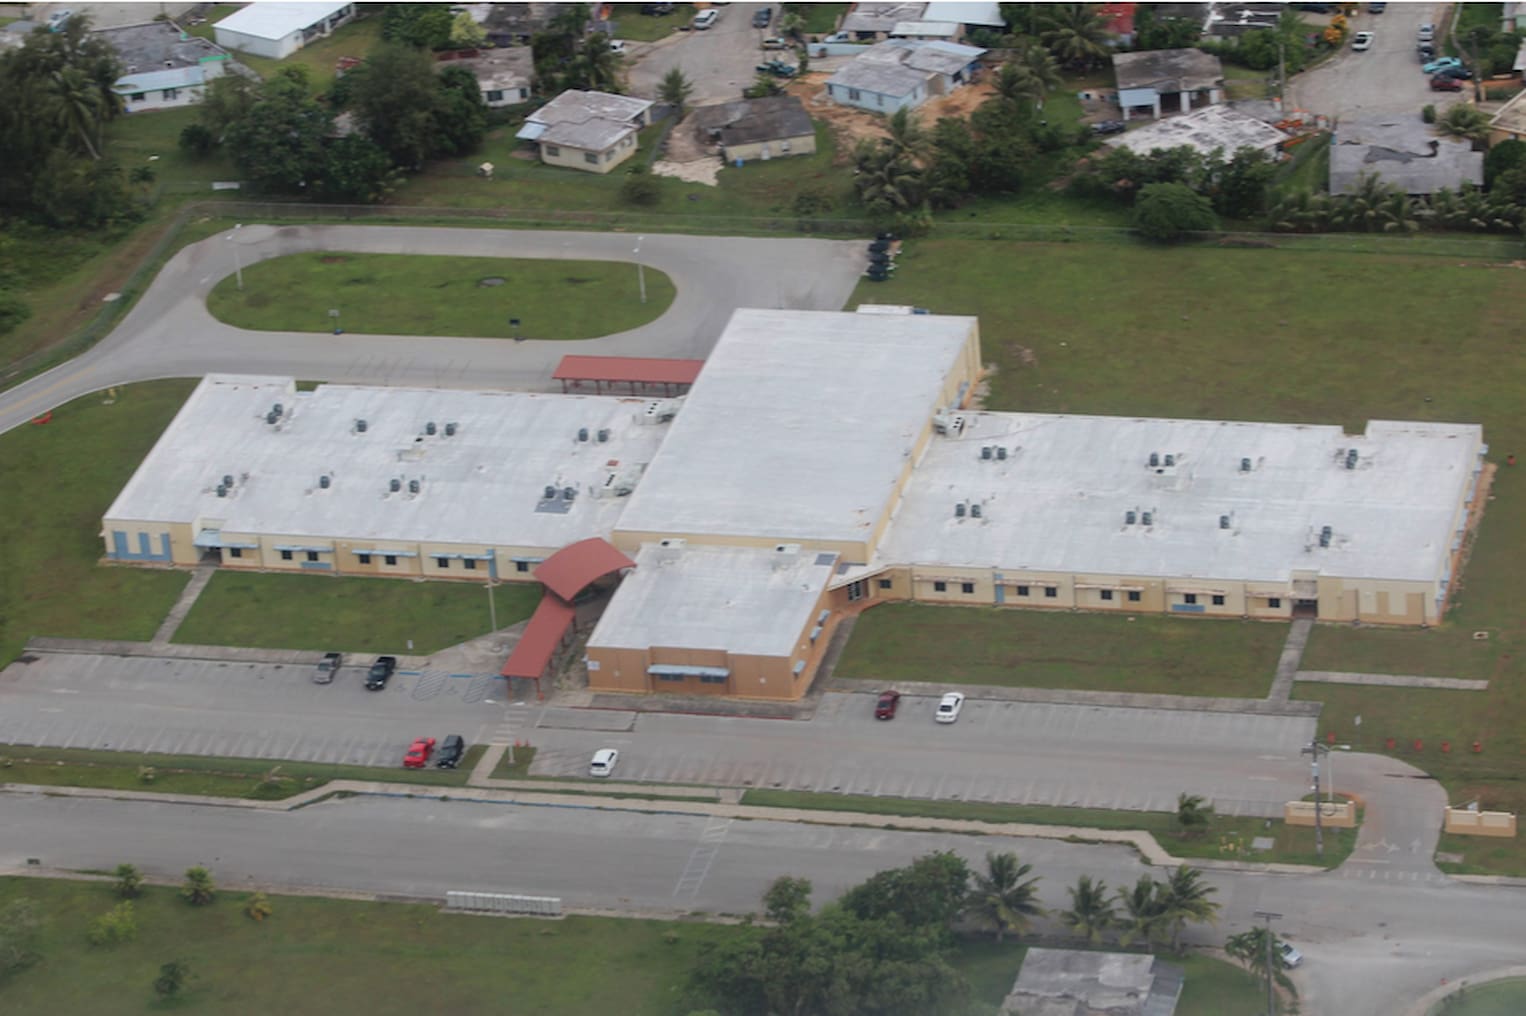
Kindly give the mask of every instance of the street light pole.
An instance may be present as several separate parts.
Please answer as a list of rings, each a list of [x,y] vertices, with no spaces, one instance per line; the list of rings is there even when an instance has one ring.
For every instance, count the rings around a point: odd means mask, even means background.
[[[236,269],[237,289],[242,292],[244,286],[242,276],[241,260],[239,254],[239,249],[236,240],[236,235],[242,224],[240,223],[235,225],[233,232],[228,235],[228,239],[232,247],[234,255]]]
[[[1253,916],[1265,920],[1265,957],[1267,1001],[1266,1016],[1276,1016],[1273,986],[1273,935],[1271,929],[1271,921],[1283,917],[1280,913],[1261,911],[1254,911]]]
[[[1311,758],[1315,812],[1316,856],[1322,858],[1323,854],[1322,817],[1323,806],[1320,801],[1320,783],[1319,760],[1321,753],[1328,755],[1329,750],[1328,746],[1320,744],[1316,736],[1308,747],[1301,749],[1301,754],[1309,754]]]
[[[637,263],[638,271],[638,282],[640,294],[640,300],[643,305],[647,302],[647,298],[644,280],[644,266],[638,259]],[[639,256],[641,243],[643,242],[645,236],[638,236],[636,246],[633,251],[633,255]]]
[[[490,632],[497,632],[496,615],[496,609],[493,594],[493,588],[490,576],[485,586],[487,593],[490,616]]]

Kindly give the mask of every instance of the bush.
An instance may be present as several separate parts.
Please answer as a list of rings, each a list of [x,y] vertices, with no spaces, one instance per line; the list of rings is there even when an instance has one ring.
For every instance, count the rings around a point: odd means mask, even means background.
[[[1423,122],[1427,124],[1435,124],[1437,117],[1437,112],[1434,104],[1427,104],[1422,109],[1421,113]]]
[[[1194,192],[1190,187],[1179,183],[1157,183],[1148,185],[1141,190],[1135,204],[1133,216],[1133,227],[1148,239],[1166,243],[1176,242],[1189,233],[1215,229],[1217,222],[1211,204],[1207,198]]]
[[[245,915],[256,922],[261,922],[271,915],[273,909],[265,892],[254,892],[246,901],[244,908]]]
[[[832,199],[820,189],[807,187],[798,192],[792,203],[792,209],[795,215],[803,217],[816,217],[832,211],[833,205]]]
[[[140,895],[142,890],[143,877],[141,873],[133,864],[123,863],[117,866],[113,873],[116,880],[114,888],[118,896],[123,899],[131,899]]]
[[[88,942],[96,946],[107,946],[129,941],[135,937],[137,929],[134,906],[130,901],[123,901],[93,921],[87,933]]]
[[[645,207],[655,206],[661,200],[661,187],[645,168],[638,166],[630,171],[620,189],[620,199],[627,204]]]
[[[194,866],[186,870],[185,877],[186,881],[181,891],[182,897],[190,904],[199,906],[211,904],[215,899],[216,890],[208,870],[201,866]]]
[[[192,123],[183,128],[179,136],[179,148],[191,154],[199,157],[208,155],[217,145],[217,138],[208,127],[199,123]]]
[[[0,292],[0,336],[11,331],[31,315],[31,309],[21,298],[13,294],[5,292]]]

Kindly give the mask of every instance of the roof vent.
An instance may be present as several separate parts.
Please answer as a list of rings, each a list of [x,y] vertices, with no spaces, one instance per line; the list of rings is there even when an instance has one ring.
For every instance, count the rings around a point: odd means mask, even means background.
[[[368,425],[366,419],[360,418],[355,420],[355,429],[357,433],[366,433]]]
[[[1006,460],[1009,455],[1005,446],[996,446],[995,451],[997,460]]]
[[[222,484],[223,486],[231,489],[234,484],[234,477],[230,474],[225,474],[222,478]]]
[[[319,476],[319,487],[322,489],[329,489],[331,485],[331,478],[327,474]]]
[[[420,490],[420,480],[414,479],[409,481],[408,488],[410,494],[418,494]]]
[[[458,425],[454,422],[449,422],[445,424],[444,432],[446,437],[452,437],[456,434]]]
[[[1145,511],[1141,513],[1141,523],[1145,526],[1153,526],[1153,511]]]
[[[284,406],[278,402],[273,404],[272,411],[277,417],[284,415]]]
[[[1137,523],[1138,516],[1136,510],[1127,510],[1125,513],[1125,525],[1133,525]]]
[[[971,518],[981,518],[982,514],[982,507],[978,502],[970,505],[969,513]]]
[[[1222,530],[1226,530],[1230,528],[1231,518],[1229,515],[1225,514],[1219,516],[1219,528]]]
[[[659,546],[672,550],[682,549],[686,545],[686,540],[682,538],[665,538],[659,541]]]
[[[274,425],[280,418],[280,414],[274,410],[270,410],[265,417],[265,422],[270,425]]]
[[[438,430],[435,422],[431,421],[426,423],[425,428],[425,434],[429,436],[434,436]]]
[[[956,502],[954,513],[957,518],[961,518],[965,517],[967,507],[965,502]]]
[[[1359,452],[1356,448],[1352,448],[1347,451],[1345,461],[1345,468],[1349,470],[1355,470],[1359,457]]]
[[[992,446],[982,446],[980,456],[982,460],[991,460],[993,457],[993,450]]]
[[[553,485],[548,484],[544,486],[543,495],[543,500],[553,500],[557,495],[557,488]]]
[[[1169,453],[1164,455],[1164,466],[1169,468],[1175,466],[1175,455]]]
[[[1153,452],[1149,454],[1148,464],[1151,468],[1160,466],[1160,458],[1158,453]]]
[[[941,435],[957,434],[962,433],[965,425],[965,420],[963,416],[944,413],[939,413],[934,415],[932,422],[935,432]]]
[[[580,427],[577,433],[577,438],[579,442],[587,442],[589,438],[589,430],[585,427]]]
[[[1323,548],[1329,548],[1333,534],[1332,526],[1326,525],[1321,528],[1319,539],[1319,545]]]
[[[1252,460],[1247,457],[1243,457],[1240,459],[1239,472],[1250,472],[1252,469]]]
[[[597,439],[599,443],[606,443],[609,439],[611,433],[608,428],[600,428],[597,432]]]
[[[398,478],[392,478],[389,482],[389,491],[393,492],[397,492],[401,490],[401,480]]]
[[[216,487],[216,496],[220,498],[226,498],[229,489],[221,484]]]
[[[573,501],[576,495],[576,489],[571,486],[563,487],[562,493],[564,500],[569,502]]]

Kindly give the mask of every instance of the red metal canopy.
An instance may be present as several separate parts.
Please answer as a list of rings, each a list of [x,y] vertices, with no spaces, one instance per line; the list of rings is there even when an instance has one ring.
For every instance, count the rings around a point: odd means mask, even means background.
[[[548,591],[543,597],[529,621],[523,634],[500,672],[505,677],[539,681],[575,617],[575,608]]]
[[[693,383],[704,364],[704,360],[655,358],[566,355],[561,360],[552,378],[561,381],[565,391],[569,385],[591,382],[601,387],[605,384],[624,383],[634,385],[689,386]]]
[[[621,569],[634,566],[634,562],[603,538],[592,537],[566,546],[538,565],[533,572],[534,577],[553,593],[569,602],[589,584],[602,576]]]

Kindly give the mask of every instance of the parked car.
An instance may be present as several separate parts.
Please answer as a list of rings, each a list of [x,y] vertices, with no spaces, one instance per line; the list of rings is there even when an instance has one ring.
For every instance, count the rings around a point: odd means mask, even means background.
[[[384,655],[378,657],[370,667],[365,686],[367,690],[380,690],[384,688],[397,668],[397,660],[395,656]]]
[[[1433,44],[1428,42],[1422,42],[1417,44],[1417,54],[1422,63],[1429,61],[1435,57],[1435,50]]]
[[[885,690],[879,696],[875,705],[874,715],[877,720],[892,720],[896,714],[901,694],[896,690]]]
[[[1445,68],[1437,72],[1436,76],[1452,79],[1465,80],[1471,80],[1473,77],[1473,72],[1465,66],[1457,66]]]
[[[628,45],[626,40],[618,39],[614,39],[609,41],[608,45],[611,52],[624,55],[628,50]]]
[[[788,44],[785,39],[778,37],[770,37],[762,40],[761,47],[764,50],[783,50],[788,48]]]
[[[1367,5],[1367,12],[1371,14],[1381,14],[1386,8],[1386,2],[1374,2]]]
[[[1290,969],[1299,966],[1303,960],[1302,954],[1290,943],[1284,941],[1279,943],[1278,948],[1282,965]]]
[[[1421,69],[1424,74],[1435,74],[1448,67],[1462,66],[1462,61],[1458,58],[1449,56],[1445,56],[1430,61],[1424,64]]]
[[[319,662],[313,676],[314,683],[327,684],[333,681],[342,664],[342,655],[337,652],[327,652]]]
[[[1417,39],[1421,42],[1432,42],[1434,39],[1434,24],[1426,23],[1420,26],[1417,33]]]
[[[798,68],[782,60],[774,59],[755,66],[755,73],[762,75],[771,75],[786,78],[795,76],[798,72]]]
[[[756,28],[766,28],[771,24],[772,12],[771,7],[765,6],[758,10],[754,15],[752,19],[752,26]]]
[[[705,30],[711,28],[719,18],[719,12],[713,8],[700,11],[693,20],[692,27],[698,30]]]
[[[62,31],[67,23],[73,15],[73,11],[68,9],[51,12],[47,20],[47,26],[51,32],[58,32]]]
[[[1461,81],[1455,78],[1438,75],[1431,78],[1429,87],[1433,91],[1462,91],[1463,85]]]
[[[672,13],[676,5],[672,3],[649,3],[641,5],[641,14],[648,16],[663,16]]]
[[[465,751],[464,740],[461,735],[452,734],[447,736],[441,744],[438,756],[435,763],[436,767],[442,769],[456,769]]]
[[[404,767],[416,769],[421,769],[425,767],[434,749],[436,742],[434,738],[418,738],[413,741],[405,754],[403,762]]]
[[[589,774],[593,777],[606,777],[610,776],[617,762],[619,756],[618,749],[604,748],[595,752],[590,763]]]
[[[1356,33],[1352,40],[1352,51],[1365,51],[1371,48],[1375,37],[1373,32],[1364,31]]]
[[[853,41],[853,33],[846,31],[840,31],[830,34],[822,38],[821,42],[826,43],[848,43]]]
[[[1093,135],[1107,135],[1125,132],[1128,124],[1122,120],[1105,120],[1091,124],[1090,128]]]
[[[940,723],[953,723],[958,719],[965,699],[964,694],[959,692],[950,692],[943,695],[935,713],[935,720]]]

